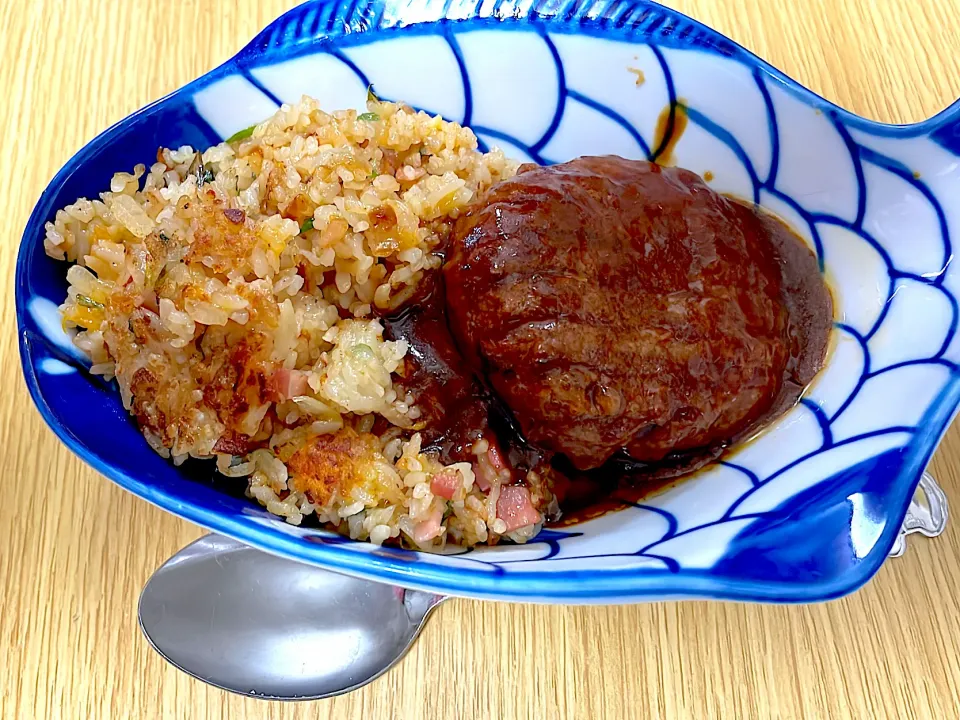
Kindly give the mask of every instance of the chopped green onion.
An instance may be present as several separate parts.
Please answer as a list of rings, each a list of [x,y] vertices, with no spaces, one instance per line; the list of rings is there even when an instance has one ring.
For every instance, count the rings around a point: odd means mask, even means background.
[[[373,88],[373,84],[367,85],[367,94],[366,98],[368,103],[371,102],[380,102],[380,98],[376,94]]]
[[[215,178],[214,173],[208,169],[203,168],[202,172],[198,174],[198,186],[201,186],[207,183],[213,182]]]
[[[378,121],[381,119],[379,115],[372,112],[368,112],[358,115],[358,120],[369,121]]]
[[[103,309],[105,304],[98,302],[87,296],[81,294],[77,294],[77,300],[78,304],[85,307]]]
[[[368,176],[368,179],[372,180],[378,177],[381,174],[375,169],[374,168]]]
[[[230,143],[246,139],[252,136],[253,132],[257,126],[253,125],[235,133],[228,138],[225,142]]]
[[[302,234],[306,232],[314,229],[314,218],[309,218],[303,222],[300,227],[300,233]]]

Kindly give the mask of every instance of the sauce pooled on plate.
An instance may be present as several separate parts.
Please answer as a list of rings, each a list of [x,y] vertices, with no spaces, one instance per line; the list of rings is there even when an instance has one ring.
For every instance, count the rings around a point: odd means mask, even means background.
[[[548,483],[565,510],[623,484],[672,477],[698,468],[794,404],[823,363],[832,320],[832,301],[813,254],[781,221],[750,206],[715,193],[693,172],[614,157],[586,157],[553,167],[523,166],[514,178],[501,182],[457,220],[441,277],[427,280],[418,297],[385,323],[390,334],[410,341],[411,351],[400,381],[419,398],[425,442],[439,447],[446,461],[464,460],[479,438],[488,438],[501,461],[493,463],[516,483]]]

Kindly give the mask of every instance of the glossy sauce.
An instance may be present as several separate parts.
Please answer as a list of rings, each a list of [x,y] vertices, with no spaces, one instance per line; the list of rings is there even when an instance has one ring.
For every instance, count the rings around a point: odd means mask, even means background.
[[[410,342],[409,358],[400,371],[400,385],[417,397],[425,443],[439,450],[445,463],[470,459],[470,445],[481,436],[495,438],[519,481],[532,469],[552,485],[567,523],[614,509],[698,469],[793,405],[822,364],[832,321],[832,302],[810,249],[779,220],[748,205],[716,195],[694,173],[611,157],[582,159],[550,168],[524,166],[516,178],[501,184],[457,222],[442,277],[434,273],[404,311],[383,320],[389,336]]]
[[[671,166],[675,165],[674,150],[682,137],[688,125],[688,117],[685,105],[680,103],[663,107],[658,117],[654,133],[655,143],[652,149],[655,154],[655,161],[662,166]]]

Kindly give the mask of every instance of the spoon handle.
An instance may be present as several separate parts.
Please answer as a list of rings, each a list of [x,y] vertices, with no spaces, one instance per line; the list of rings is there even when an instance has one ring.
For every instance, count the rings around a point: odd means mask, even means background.
[[[407,589],[397,586],[392,586],[396,597],[403,603],[410,621],[416,624],[422,624],[430,612],[439,604],[448,599],[448,596],[439,595],[427,592]]]
[[[929,538],[937,537],[944,531],[949,515],[948,502],[945,494],[933,476],[925,471],[920,480],[911,502],[895,543],[888,557],[899,557],[904,554],[906,547],[906,536],[915,533],[919,533]]]

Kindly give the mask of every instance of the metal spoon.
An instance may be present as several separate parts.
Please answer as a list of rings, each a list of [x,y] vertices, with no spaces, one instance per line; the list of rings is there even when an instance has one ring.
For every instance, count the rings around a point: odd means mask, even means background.
[[[905,518],[893,547],[888,557],[899,557],[904,554],[906,547],[906,537],[911,534],[919,533],[926,537],[931,538],[939,536],[945,529],[949,516],[948,502],[945,493],[931,474],[925,471],[922,475],[910,504]]]
[[[417,638],[432,610],[444,597],[361,580],[269,555],[228,538],[209,534],[180,551],[153,574],[140,595],[139,624],[152,646],[173,665],[196,678],[226,690],[273,699],[318,699],[351,691],[376,679],[400,660]],[[942,533],[948,518],[947,499],[931,475],[925,472],[890,556],[895,558],[904,552],[906,535],[916,532],[932,537]]]
[[[223,536],[208,535],[181,550],[154,573],[139,596],[139,623],[150,644],[170,663],[196,678],[229,691],[272,699],[318,699],[351,691],[376,679],[400,660],[417,638],[432,610],[444,597],[361,580],[270,555]]]

